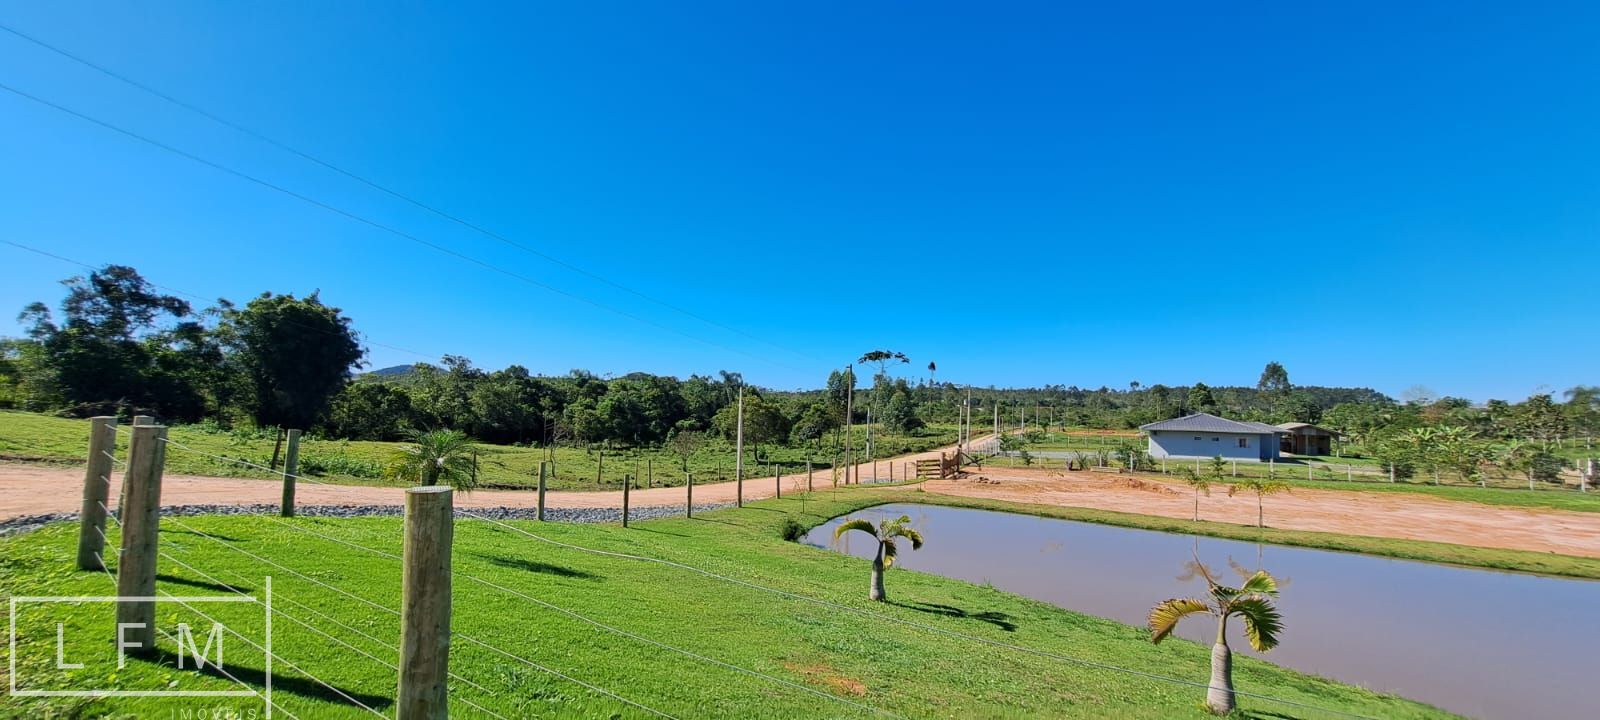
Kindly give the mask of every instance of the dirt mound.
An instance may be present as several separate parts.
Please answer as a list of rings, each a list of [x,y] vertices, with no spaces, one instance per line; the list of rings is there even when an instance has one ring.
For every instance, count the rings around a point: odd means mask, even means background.
[[[1111,480],[1109,484],[1116,487],[1168,495],[1180,495],[1181,493],[1166,484],[1129,477],[1119,477]]]

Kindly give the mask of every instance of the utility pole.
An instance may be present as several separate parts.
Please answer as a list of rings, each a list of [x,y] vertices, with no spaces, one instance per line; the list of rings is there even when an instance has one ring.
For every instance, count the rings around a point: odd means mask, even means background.
[[[744,434],[743,430],[744,416],[743,387],[741,382],[738,398],[736,437],[736,505],[742,508],[743,453]]]
[[[866,411],[866,453],[868,462],[875,460],[872,409],[870,404]]]
[[[845,464],[843,481],[846,485],[850,484],[851,468],[853,464],[853,448],[851,434],[853,423],[853,390],[855,382],[852,363],[847,368],[847,403],[845,425]]]
[[[997,401],[994,408],[994,419],[993,426],[994,426],[992,442],[998,444],[1000,432],[999,405]]]

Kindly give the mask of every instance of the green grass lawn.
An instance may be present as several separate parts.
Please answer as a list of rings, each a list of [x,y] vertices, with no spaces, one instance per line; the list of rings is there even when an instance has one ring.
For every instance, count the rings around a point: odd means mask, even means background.
[[[683,563],[731,578],[844,606],[829,607],[664,565],[561,548],[480,520],[458,520],[454,548],[454,628],[462,634],[673,716],[746,718],[901,717],[1202,718],[1203,689],[1065,661],[1069,657],[1204,683],[1210,649],[1178,638],[1154,647],[1145,630],[1074,613],[982,586],[899,569],[889,572],[890,605],[866,601],[867,562],[780,539],[778,528],[789,518],[810,526],[835,515],[884,501],[954,501],[907,489],[847,488],[683,519],[614,526],[512,523],[557,541]],[[259,517],[165,518],[159,589],[181,595],[228,595],[224,582],[260,595],[270,574],[276,603],[274,697],[301,718],[368,716],[309,679],[314,675],[382,713],[392,713],[398,619],[381,608],[398,608],[399,562],[354,547],[399,553],[401,522],[394,518],[290,520]],[[229,689],[229,680],[140,659],[116,670],[109,607],[78,605],[20,611],[18,674],[25,687]],[[507,717],[645,717],[642,711],[457,637],[451,647],[453,714],[479,718],[467,700]],[[75,527],[63,524],[0,541],[0,588],[35,595],[92,595],[112,592],[108,576],[71,568]],[[1238,689],[1373,718],[1446,717],[1434,708],[1235,657]],[[6,698],[0,713],[20,717],[176,716],[196,700]],[[214,604],[203,609],[248,637],[260,637],[261,607]],[[1243,718],[1329,717],[1327,713],[1241,696]],[[227,668],[248,676],[264,667],[262,652],[235,642],[227,646]],[[55,670],[56,622],[63,622],[66,658],[86,663],[84,670]],[[163,603],[158,625],[196,619],[182,607]],[[630,638],[539,605],[533,598],[636,635]],[[364,656],[289,620],[290,615],[362,649]],[[207,699],[203,707],[260,708],[260,701]],[[1052,654],[1058,658],[987,644],[978,638]],[[363,598],[355,601],[315,583],[325,583]],[[706,659],[690,657],[649,643],[664,643]],[[274,568],[227,546],[279,563]]]
[[[548,485],[553,489],[617,489],[627,475],[641,485],[653,476],[655,485],[682,485],[685,481],[682,458],[666,449],[607,450],[560,447],[554,451],[555,475]],[[268,466],[274,452],[271,434],[218,432],[203,426],[177,426],[169,429],[169,439],[184,446],[169,449],[167,469],[170,473],[271,478],[270,473],[207,456],[223,456]],[[0,460],[76,465],[83,463],[87,445],[88,422],[30,413],[0,412]],[[301,472],[329,483],[386,485],[381,472],[398,443],[310,439],[301,443]],[[479,472],[486,487],[531,488],[537,485],[538,463],[551,457],[543,448],[480,445]],[[821,482],[833,464],[832,444],[820,449],[761,447],[758,465],[756,447],[746,446],[746,476],[769,475],[775,462],[787,473],[803,473],[810,458]],[[880,435],[875,441],[878,457],[918,452],[955,443],[955,425],[934,425],[906,435]],[[688,465],[699,483],[734,478],[735,454],[732,445],[719,440],[707,444],[691,457]],[[865,427],[856,427],[852,436],[858,458],[864,459]],[[119,432],[119,455],[126,450],[128,434]]]

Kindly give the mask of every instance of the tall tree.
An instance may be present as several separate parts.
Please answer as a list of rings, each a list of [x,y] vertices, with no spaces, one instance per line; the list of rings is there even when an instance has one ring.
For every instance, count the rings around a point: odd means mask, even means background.
[[[1276,361],[1270,361],[1265,366],[1258,380],[1257,389],[1262,392],[1274,394],[1281,394],[1287,392],[1291,387],[1288,374],[1284,366]]]
[[[1189,390],[1187,397],[1188,410],[1192,413],[1214,413],[1217,408],[1217,403],[1209,386],[1202,382],[1196,382]]]
[[[239,309],[226,310],[220,330],[232,351],[231,361],[238,367],[249,389],[248,408],[257,425],[296,428],[310,428],[326,410],[332,397],[342,389],[364,355],[347,318],[338,309],[323,304],[316,292],[301,300],[289,295],[266,293]]]
[[[108,265],[83,277],[74,277],[62,282],[69,290],[59,309],[59,318],[42,302],[32,303],[18,316],[41,351],[37,356],[42,383],[36,388],[47,392],[44,405],[89,406],[84,412],[106,412],[107,405],[152,410],[170,419],[197,420],[205,411],[205,395],[219,365],[214,343],[185,300],[160,293],[131,266]]]

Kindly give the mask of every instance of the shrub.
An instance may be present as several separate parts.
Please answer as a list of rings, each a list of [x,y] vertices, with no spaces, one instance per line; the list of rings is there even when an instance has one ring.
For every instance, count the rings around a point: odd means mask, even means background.
[[[783,539],[790,542],[797,542],[806,534],[806,528],[799,522],[792,518],[786,518],[780,527],[780,534]]]
[[[302,474],[323,476],[331,474],[373,479],[382,478],[384,474],[384,467],[379,462],[340,455],[301,454],[298,471]]]

